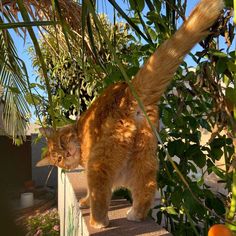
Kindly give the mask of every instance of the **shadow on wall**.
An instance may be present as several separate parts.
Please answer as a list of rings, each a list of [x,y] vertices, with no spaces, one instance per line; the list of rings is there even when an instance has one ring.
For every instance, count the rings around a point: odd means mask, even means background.
[[[38,167],[36,167],[36,163],[41,159],[42,148],[46,146],[46,142],[45,138],[42,138],[39,142],[35,143],[35,139],[37,138],[37,134],[32,134],[31,137],[32,141],[31,145],[32,165],[32,179],[35,183],[36,186],[44,186],[47,180],[49,174],[52,168],[52,166]],[[51,173],[47,183],[47,186],[56,188],[57,186],[57,168],[54,167]]]
[[[27,140],[23,145],[17,146],[13,144],[11,139],[6,136],[0,135],[0,160],[2,168],[2,173],[3,179],[1,180],[6,188],[12,191],[21,189],[26,181],[34,180],[35,186],[44,186],[47,179],[49,173],[52,167],[48,166],[44,167],[36,167],[36,163],[41,159],[41,155],[42,149],[46,144],[45,139],[41,139],[39,142],[35,143],[35,139],[37,138],[37,134],[27,135]],[[57,168],[54,168],[51,174],[47,184],[48,186],[56,188],[57,186]]]
[[[27,140],[23,145],[17,146],[13,144],[11,139],[6,136],[0,135],[0,152],[1,174],[2,177],[0,182],[4,185],[4,189],[9,191],[13,190],[19,190],[23,186],[25,181],[31,180],[32,176],[31,169],[31,137],[27,135]]]

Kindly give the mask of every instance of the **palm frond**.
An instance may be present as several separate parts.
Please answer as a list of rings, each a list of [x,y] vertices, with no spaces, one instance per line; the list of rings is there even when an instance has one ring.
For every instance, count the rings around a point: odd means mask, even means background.
[[[3,108],[1,118],[3,125],[4,133],[12,137],[16,144],[17,143],[22,142],[25,138],[26,132],[26,128],[28,123],[30,112],[29,108],[24,96],[27,90],[25,77],[25,73],[22,67],[22,63],[19,59],[12,38],[7,30],[0,30],[0,87],[2,88],[1,97],[1,101]]]
[[[80,5],[76,2],[72,0],[61,0],[55,1],[43,0],[37,1],[39,0],[24,0],[24,5],[29,15],[33,21],[54,20],[53,18],[55,17],[57,21],[65,21],[72,29],[78,33],[80,33],[81,29],[81,13],[82,9]],[[9,22],[19,22],[19,9],[17,4],[17,0],[13,0],[11,1],[7,0],[3,0],[0,4],[0,12],[2,12],[6,18],[10,19]],[[55,7],[58,14],[54,14],[55,12]]]

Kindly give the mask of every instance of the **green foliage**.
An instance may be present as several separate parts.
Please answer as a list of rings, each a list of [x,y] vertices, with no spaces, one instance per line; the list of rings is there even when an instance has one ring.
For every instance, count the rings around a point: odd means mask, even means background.
[[[14,143],[18,145],[22,143],[26,138],[25,132],[30,116],[29,107],[26,100],[24,96],[28,90],[27,85],[27,80],[28,76],[23,61],[18,57],[16,49],[12,38],[9,32],[3,29],[4,30],[0,30],[0,87],[2,88],[2,92],[0,95],[0,106],[2,107],[2,111],[0,114],[0,122],[2,123],[3,133],[9,136],[13,139]],[[4,24],[3,23],[1,16],[0,17],[0,25]]]
[[[94,30],[93,37],[96,44],[92,46],[96,48],[96,54],[99,54],[99,63],[93,53],[87,51],[85,56],[81,49],[83,42],[80,37],[75,35],[74,38],[70,38],[71,52],[68,51],[67,44],[62,33],[59,29],[52,28],[48,28],[49,33],[44,35],[41,39],[41,49],[47,65],[47,73],[50,80],[50,84],[52,96],[52,104],[48,102],[42,97],[41,98],[34,94],[33,95],[35,99],[34,103],[38,106],[38,109],[45,118],[46,124],[51,123],[51,112],[57,117],[55,121],[57,126],[70,122],[71,117],[75,117],[82,112],[85,111],[95,97],[106,87],[112,83],[123,79],[117,67],[112,60],[112,57],[101,34],[96,33],[96,28],[92,21],[92,29]],[[122,59],[127,65],[132,58],[128,58],[129,53],[132,49],[132,45],[128,46],[129,39],[128,34],[128,29],[125,24],[117,23],[114,27],[109,23],[104,15],[100,15],[100,19],[111,41],[115,42],[116,52],[121,55],[128,55]],[[39,86],[44,87],[45,83],[38,59],[34,52],[33,48],[28,49],[32,55],[33,65],[38,71]],[[133,72],[132,67],[129,71],[133,76]],[[49,111],[52,106],[54,111]],[[58,35],[56,41],[54,35]],[[29,97],[28,101],[31,102]],[[101,68],[101,62],[103,66]]]
[[[164,97],[160,106],[160,111],[163,123],[165,127],[160,133],[165,146],[160,148],[159,154],[160,162],[159,184],[164,201],[158,208],[157,218],[160,224],[163,217],[168,219],[166,225],[174,235],[186,235],[182,232],[188,232],[188,235],[195,235],[194,230],[190,224],[194,223],[200,235],[205,235],[210,225],[219,222],[225,218],[226,208],[226,196],[215,194],[204,181],[204,176],[213,172],[218,178],[220,183],[225,183],[226,190],[230,193],[232,182],[232,173],[229,172],[229,168],[232,164],[234,152],[234,148],[232,138],[235,134],[235,122],[232,113],[227,112],[231,107],[234,100],[234,82],[228,80],[224,82],[225,76],[233,79],[234,67],[226,66],[224,70],[219,70],[219,66],[218,62],[223,57],[227,66],[233,59],[231,56],[215,50],[209,50],[207,53],[208,60],[202,60],[194,71],[189,70],[184,64],[179,70],[175,79]],[[166,157],[165,147],[178,168],[187,181],[191,191],[189,191],[179,177],[176,171]],[[214,163],[224,157],[225,163],[224,169]],[[166,210],[169,207],[173,208],[178,214],[173,214]],[[205,137],[204,133],[210,134],[205,143],[200,140]],[[221,132],[224,128],[228,132]],[[191,219],[188,218],[188,212]]]

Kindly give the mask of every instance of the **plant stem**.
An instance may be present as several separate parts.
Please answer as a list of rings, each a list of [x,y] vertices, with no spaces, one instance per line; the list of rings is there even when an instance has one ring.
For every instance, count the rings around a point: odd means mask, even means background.
[[[234,168],[233,173],[232,191],[232,197],[229,212],[227,215],[227,219],[232,220],[233,220],[234,216],[235,216],[236,208],[236,171]],[[233,112],[234,114],[232,127],[233,131],[234,138],[236,135],[235,127],[236,113],[236,105],[234,105],[234,108]],[[234,24],[236,24],[236,14],[235,16],[236,10],[236,0],[234,0]],[[236,83],[235,79],[236,79],[234,76],[234,90],[236,90]],[[236,150],[235,141],[233,142],[234,146],[234,153],[236,152]],[[236,61],[235,59],[235,63],[236,65]],[[235,154],[234,154],[234,158],[235,158]],[[235,53],[236,55],[236,50]]]
[[[236,26],[236,14],[235,16],[236,10],[236,0],[234,0],[234,17],[233,21]]]
[[[229,212],[227,216],[228,219],[231,220],[232,220],[235,214],[236,208],[236,170],[234,170],[233,173],[233,177],[232,192],[232,198],[230,206]]]
[[[185,212],[188,220],[196,236],[200,236],[200,235],[197,230],[194,224],[193,220],[190,215],[187,209],[183,206]]]

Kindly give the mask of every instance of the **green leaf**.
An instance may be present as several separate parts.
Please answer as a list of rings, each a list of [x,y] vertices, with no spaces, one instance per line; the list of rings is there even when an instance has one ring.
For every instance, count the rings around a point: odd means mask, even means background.
[[[140,12],[144,9],[145,3],[145,1],[143,0],[137,0],[139,1],[133,0],[129,0],[130,6],[132,10],[136,10],[137,8]]]
[[[162,122],[163,122],[165,126],[170,127],[174,126],[172,121],[173,117],[171,111],[171,109],[165,108],[164,110],[163,108],[162,115]]]
[[[206,164],[206,157],[200,149],[199,152],[198,152],[193,155],[193,160],[196,165],[200,168],[203,168]]]
[[[165,207],[161,208],[162,211],[166,211],[168,214],[173,215],[178,215],[178,214],[173,206],[167,206],[169,207]]]
[[[211,147],[214,148],[220,148],[224,146],[226,142],[226,141],[225,137],[221,137],[219,138],[215,138],[210,144]]]
[[[209,155],[210,153],[211,158],[213,158],[213,160],[220,160],[223,155],[223,151],[219,148],[213,148],[211,149]]]
[[[231,222],[234,224],[231,224],[227,222],[226,225],[230,230],[236,232],[236,221],[233,221],[235,222]]]
[[[176,140],[168,143],[168,150],[170,155],[173,156],[177,155],[177,156],[181,158],[181,157],[186,149],[186,145],[183,141],[179,139],[180,140]]]
[[[163,211],[158,211],[156,216],[157,220],[157,223],[160,224],[161,224],[162,220],[163,213],[161,212]]]
[[[194,208],[194,204],[195,206],[196,202],[193,198],[190,192],[188,191],[190,190],[185,190],[182,197],[183,197],[185,207],[191,211],[191,213]]]
[[[233,7],[233,0],[225,0],[225,6],[228,7]]]
[[[227,145],[232,145],[233,144],[233,140],[231,138],[227,138],[226,137],[225,142]]]
[[[19,138],[15,138],[14,141],[15,145],[20,146],[22,144],[22,140]]]
[[[45,156],[48,150],[48,147],[46,146],[42,148],[41,149],[41,158],[42,160]]]
[[[201,138],[201,132],[200,132],[196,130],[194,133],[192,133],[188,134],[188,133],[183,136],[189,140],[187,141],[191,141],[195,143],[199,143]]]
[[[214,197],[210,197],[206,198],[205,202],[206,204],[209,208],[214,210],[217,214],[222,215],[225,213],[225,207],[222,201],[218,198],[213,196]]]
[[[212,168],[212,170],[220,179],[225,180],[226,180],[227,177],[226,176],[224,171],[215,166],[212,166],[211,170]]]
[[[8,86],[8,88],[11,92],[16,94],[20,94],[22,92],[18,89],[20,88]]]
[[[203,176],[197,180],[197,182],[198,186],[202,186],[204,184],[204,180]]]
[[[233,88],[229,87],[227,88],[226,89],[226,98],[227,98],[231,101],[233,105],[236,105],[236,88]],[[234,68],[236,69],[236,67]],[[236,70],[234,71],[236,72]]]
[[[73,39],[73,35],[70,29],[70,28],[62,15],[62,14],[59,1],[57,0],[51,0],[53,8],[53,9],[57,14],[59,17],[59,21],[61,25],[62,29],[62,31],[64,35],[66,42],[68,50],[70,54],[71,59],[73,57],[71,48],[69,38],[69,34]]]
[[[136,32],[136,33],[140,36],[145,40],[148,42],[149,42],[149,40],[143,33],[139,28],[131,19],[122,9],[116,2],[117,1],[112,0],[108,0],[117,11],[130,25]]]
[[[192,145],[190,145],[186,152],[186,157],[189,159],[193,160],[193,161],[199,168],[203,168],[206,164],[206,157],[204,153],[202,151],[200,146],[196,144]]]
[[[225,214],[225,207],[223,202],[217,197],[216,197],[212,199],[213,208],[217,214],[221,215]]]
[[[228,68],[230,71],[235,73],[236,71],[236,64],[234,62],[230,61],[227,63]]]
[[[229,56],[223,52],[222,52],[218,50],[213,49],[209,49],[209,52],[214,56],[223,58],[227,58]]]
[[[171,197],[171,201],[174,206],[179,207],[182,201],[182,190],[177,187],[176,187],[175,191],[172,193]]]
[[[14,22],[8,23],[0,23],[0,29],[12,29],[22,27],[27,27],[31,26],[29,27],[36,26],[45,26],[54,25],[58,24],[58,22],[52,21],[34,21],[30,22],[22,22],[12,23]]]
[[[223,58],[219,58],[219,59],[216,64],[216,70],[217,74],[223,74],[228,67],[227,64],[227,60],[226,60]]]
[[[131,76],[135,76],[139,70],[139,67],[135,66],[130,68],[127,70],[127,75],[131,78],[133,77]]]
[[[26,93],[25,96],[26,101],[31,105],[39,105],[41,102],[41,100],[37,95],[29,93]]]
[[[198,121],[202,128],[203,128],[211,132],[211,127],[206,119],[202,118],[201,117]]]
[[[184,124],[187,124],[185,123],[189,124],[189,125],[193,130],[197,129],[199,124],[198,123],[196,119],[197,118],[195,118],[191,116],[186,116],[182,119],[184,120]]]
[[[149,33],[152,39],[152,40],[156,41],[158,36],[156,31],[155,31],[151,28],[149,26],[148,31]]]
[[[31,88],[37,88],[37,87],[42,90],[45,90],[45,87],[42,85],[38,83],[32,83],[28,86]]]

